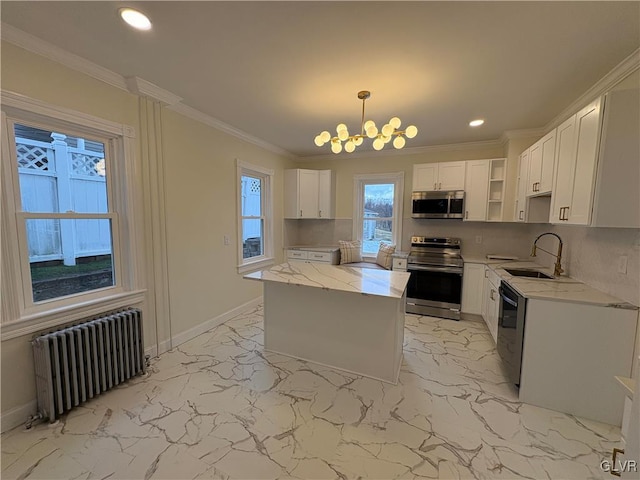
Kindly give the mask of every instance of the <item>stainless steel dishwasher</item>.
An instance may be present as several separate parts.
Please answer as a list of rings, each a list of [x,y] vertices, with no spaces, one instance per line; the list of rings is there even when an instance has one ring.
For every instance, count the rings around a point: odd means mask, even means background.
[[[521,295],[507,283],[502,281],[499,289],[500,299],[497,340],[497,349],[509,378],[515,385],[519,387],[523,350],[523,346],[525,326],[526,304],[526,298]]]

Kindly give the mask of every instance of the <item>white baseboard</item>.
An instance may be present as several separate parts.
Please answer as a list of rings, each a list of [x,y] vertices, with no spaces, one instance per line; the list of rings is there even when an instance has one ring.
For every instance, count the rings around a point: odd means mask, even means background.
[[[145,349],[145,353],[153,357],[166,352],[171,348],[176,347],[221,324],[240,314],[247,313],[258,307],[262,302],[263,298],[260,296],[228,311],[220,315],[208,320],[197,326],[180,333],[173,337],[173,341],[167,340],[163,340],[158,346],[154,345]],[[34,400],[26,404],[14,408],[6,412],[2,412],[0,419],[0,432],[3,433],[25,423],[31,414],[35,414],[37,409],[37,401]]]
[[[25,423],[31,415],[35,414],[37,409],[37,401],[35,400],[21,406],[16,407],[6,412],[2,413],[0,421],[0,430],[2,434],[16,427]]]

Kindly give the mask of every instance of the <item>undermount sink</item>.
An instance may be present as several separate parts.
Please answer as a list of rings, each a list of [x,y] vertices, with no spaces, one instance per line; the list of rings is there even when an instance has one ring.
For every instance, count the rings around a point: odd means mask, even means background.
[[[545,273],[536,270],[520,269],[511,269],[505,268],[506,272],[513,276],[520,277],[524,277],[544,279],[553,279],[554,277]]]

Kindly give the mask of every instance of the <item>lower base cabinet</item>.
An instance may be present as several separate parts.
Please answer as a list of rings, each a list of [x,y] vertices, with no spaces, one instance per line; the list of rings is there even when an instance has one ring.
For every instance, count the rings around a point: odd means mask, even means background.
[[[483,301],[482,308],[482,315],[484,320],[495,343],[497,343],[498,321],[499,311],[500,305],[498,288],[500,284],[500,279],[494,271],[485,265],[484,276]]]
[[[481,315],[482,313],[484,278],[485,265],[481,263],[476,263],[464,262],[461,308],[462,313],[467,313]]]
[[[618,426],[622,423],[624,404],[624,392],[616,385],[615,375],[630,377],[638,316],[638,310],[575,303],[529,299],[527,305],[520,389],[519,393],[520,401],[534,405]]]

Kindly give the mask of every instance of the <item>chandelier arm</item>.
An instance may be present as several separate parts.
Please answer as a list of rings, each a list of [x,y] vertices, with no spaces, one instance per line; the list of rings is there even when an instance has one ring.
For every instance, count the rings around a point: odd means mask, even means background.
[[[364,135],[365,108],[366,97],[362,99],[362,108],[361,127],[361,135]]]

